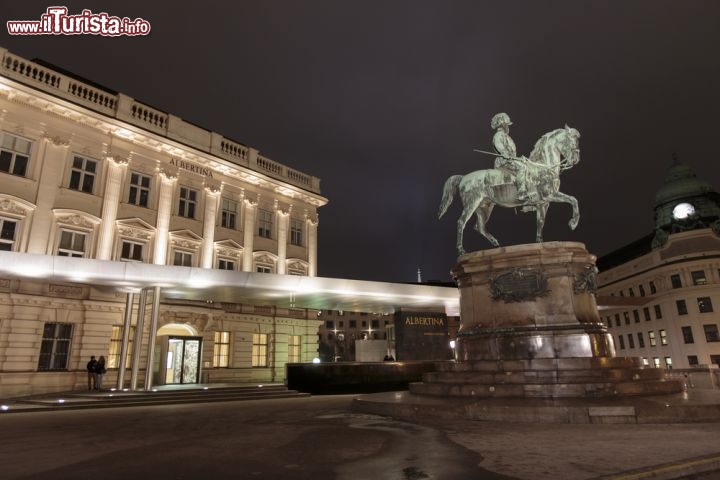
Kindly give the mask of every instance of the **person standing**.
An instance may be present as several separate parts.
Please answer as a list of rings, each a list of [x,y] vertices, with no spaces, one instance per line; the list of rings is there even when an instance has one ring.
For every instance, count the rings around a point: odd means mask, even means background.
[[[95,390],[97,383],[96,371],[97,361],[94,354],[89,361],[86,366],[88,377],[88,390]]]
[[[97,362],[95,370],[96,374],[96,386],[95,390],[99,391],[102,390],[102,385],[104,376],[106,372],[105,363],[105,356],[100,356]]]

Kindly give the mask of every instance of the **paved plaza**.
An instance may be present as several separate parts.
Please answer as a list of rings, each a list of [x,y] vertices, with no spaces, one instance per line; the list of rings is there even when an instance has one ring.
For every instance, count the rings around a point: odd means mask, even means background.
[[[720,423],[657,425],[586,425],[473,422],[427,418],[420,425],[352,411],[353,394],[230,402],[53,411],[0,414],[0,462],[3,479],[126,479],[131,478],[212,479],[216,478],[421,480],[482,479],[719,478],[716,473],[694,478],[682,475],[720,465]]]

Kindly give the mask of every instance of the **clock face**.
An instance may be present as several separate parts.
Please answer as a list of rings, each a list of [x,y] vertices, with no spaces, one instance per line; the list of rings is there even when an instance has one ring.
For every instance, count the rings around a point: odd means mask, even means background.
[[[678,203],[674,208],[672,212],[673,217],[678,220],[687,218],[689,216],[695,214],[695,208],[691,204],[687,203]]]

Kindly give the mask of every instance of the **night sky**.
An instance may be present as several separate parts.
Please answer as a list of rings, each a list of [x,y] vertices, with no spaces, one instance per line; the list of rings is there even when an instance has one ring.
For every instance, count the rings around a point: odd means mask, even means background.
[[[511,132],[520,154],[527,155],[540,135],[567,124],[581,131],[581,162],[561,176],[561,191],[579,199],[581,218],[577,230],[569,231],[570,206],[551,204],[545,228],[545,240],[580,241],[600,257],[652,231],[653,202],[674,153],[703,179],[720,188],[719,136],[720,126],[720,2],[716,0],[527,0],[523,1],[447,0],[288,0],[161,2],[148,0],[44,2],[3,2],[0,46],[26,58],[39,58],[252,147],[271,159],[321,178],[321,190],[330,203],[319,210],[319,276],[413,283],[421,267],[424,280],[448,281],[455,258],[455,223],[460,213],[459,198],[441,220],[436,219],[443,184],[449,176],[492,167],[493,157],[473,153],[473,148],[491,150],[491,116],[505,110],[513,120]],[[140,17],[151,23],[151,33],[146,37],[56,36],[9,36],[4,21],[37,19],[53,5],[67,6],[71,15],[85,10],[134,19]],[[535,215],[496,208],[487,228],[503,245],[534,242]],[[467,224],[464,247],[469,251],[491,246]]]

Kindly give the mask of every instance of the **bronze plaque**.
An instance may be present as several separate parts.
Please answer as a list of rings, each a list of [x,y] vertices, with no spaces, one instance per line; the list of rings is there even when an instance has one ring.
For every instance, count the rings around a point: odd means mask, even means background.
[[[534,269],[515,269],[511,271],[490,279],[490,289],[491,295],[494,300],[502,300],[508,303],[514,302],[531,301],[540,296],[546,295],[549,291],[547,288],[547,280],[540,270]]]

